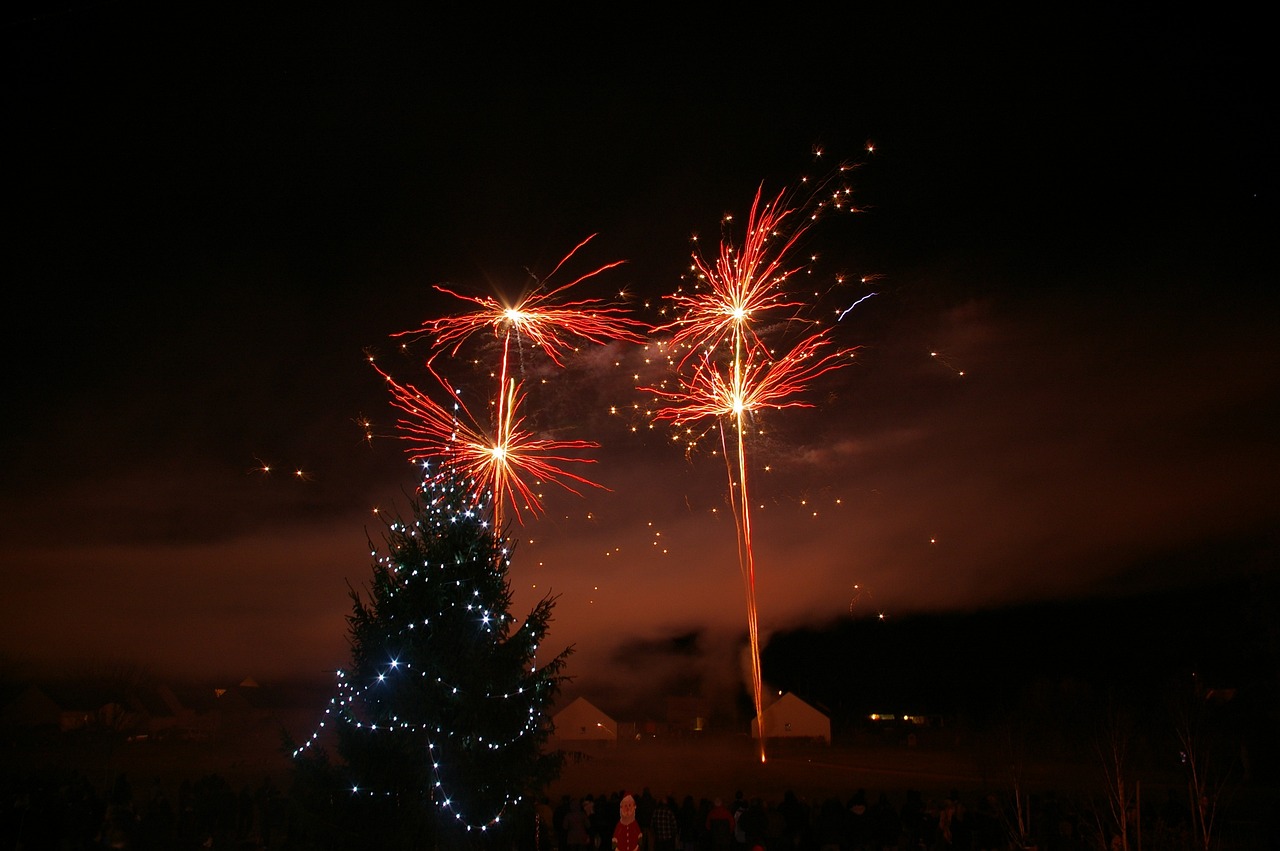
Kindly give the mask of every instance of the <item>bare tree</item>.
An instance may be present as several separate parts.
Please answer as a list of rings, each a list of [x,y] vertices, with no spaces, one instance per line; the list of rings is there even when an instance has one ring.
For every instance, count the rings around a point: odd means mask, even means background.
[[[1094,815],[1098,846],[1105,851],[1141,851],[1140,808],[1140,783],[1131,777],[1129,762],[1129,748],[1132,738],[1133,725],[1131,717],[1111,700],[1108,704],[1095,743],[1095,749],[1102,769],[1105,782],[1105,807],[1094,807]]]
[[[1191,817],[1191,830],[1197,847],[1210,851],[1216,843],[1215,822],[1229,790],[1234,784],[1236,765],[1230,747],[1225,747],[1215,710],[1231,698],[1231,694],[1207,688],[1193,673],[1190,688],[1184,689],[1175,701],[1172,712],[1174,728],[1180,747],[1180,757],[1186,775]]]
[[[1008,805],[1001,808],[1000,817],[1011,848],[1020,849],[1032,847],[1030,797],[1027,786],[1027,761],[1028,723],[1024,714],[1004,719],[998,726],[999,744],[993,751],[999,754],[1001,772],[1010,786],[1011,798]]]

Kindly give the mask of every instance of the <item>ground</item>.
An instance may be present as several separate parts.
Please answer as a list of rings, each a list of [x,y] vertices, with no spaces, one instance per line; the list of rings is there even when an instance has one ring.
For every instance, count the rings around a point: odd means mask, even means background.
[[[778,802],[788,790],[815,806],[831,796],[845,801],[861,788],[872,799],[883,791],[900,803],[908,789],[918,791],[925,801],[939,801],[955,790],[964,802],[975,803],[988,793],[1009,801],[1014,789],[1013,766],[985,745],[940,737],[923,737],[916,744],[906,740],[869,740],[834,745],[770,740],[763,764],[755,743],[744,735],[679,738],[649,738],[611,743],[587,742],[571,752],[560,778],[545,790],[550,800],[649,789],[652,794],[730,799],[739,790],[749,797]],[[282,791],[289,790],[291,761],[283,747],[280,728],[263,725],[257,729],[203,741],[115,741],[57,734],[5,740],[5,772],[12,781],[36,775],[81,773],[100,790],[109,790],[117,775],[125,774],[136,790],[158,781],[175,798],[179,784],[216,773],[235,789],[259,787],[267,777]],[[1071,798],[1102,794],[1106,788],[1099,762],[1089,753],[1080,753],[1021,767],[1022,791]],[[1232,810],[1251,823],[1280,797],[1280,789],[1241,783],[1233,787]],[[1144,801],[1164,801],[1169,791],[1185,796],[1185,783],[1174,765],[1174,771],[1134,770]]]
[[[843,746],[775,741],[766,744],[766,760],[762,764],[756,744],[744,736],[670,740],[650,739],[605,745],[593,743],[584,748],[581,760],[570,759],[558,781],[550,789],[552,796],[598,794],[647,788],[655,795],[731,798],[736,791],[767,800],[779,800],[788,789],[804,799],[816,802],[833,795],[844,800],[861,788],[872,794],[882,791],[898,794],[913,788],[928,797],[940,797],[954,789],[972,796],[1011,786],[1008,767],[994,764],[977,748],[968,748],[876,743]],[[1032,767],[1026,780],[1039,788],[1070,789],[1090,781],[1091,766],[1060,763]]]

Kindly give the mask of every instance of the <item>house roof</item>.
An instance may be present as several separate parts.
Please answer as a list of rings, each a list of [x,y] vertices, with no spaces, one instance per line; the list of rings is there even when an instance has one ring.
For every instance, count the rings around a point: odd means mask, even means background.
[[[617,724],[615,720],[600,710],[584,698],[580,697],[573,701],[560,711],[554,714],[552,720],[555,727],[557,737],[563,738],[617,739]]]
[[[819,737],[830,740],[830,720],[828,716],[795,695],[788,693],[781,696],[771,704],[764,708],[762,718],[752,720],[752,736],[759,736],[760,722],[763,721],[767,736]]]

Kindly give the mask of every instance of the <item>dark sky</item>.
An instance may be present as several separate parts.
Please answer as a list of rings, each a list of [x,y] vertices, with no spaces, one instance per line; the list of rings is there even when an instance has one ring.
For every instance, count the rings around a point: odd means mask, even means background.
[[[14,14],[6,20],[7,411],[0,435],[0,657],[10,669],[82,667],[133,659],[165,676],[307,677],[345,664],[346,583],[362,583],[380,526],[371,509],[401,507],[414,483],[384,390],[365,353],[405,380],[422,380],[420,359],[398,357],[392,334],[460,309],[432,285],[478,294],[514,293],[593,233],[576,269],[628,261],[584,286],[583,296],[628,292],[639,317],[679,284],[694,233],[713,245],[723,213],[744,214],[758,185],[775,192],[814,172],[813,149],[860,163],[851,181],[863,213],[819,223],[810,234],[815,276],[881,277],[837,290],[822,311],[876,293],[841,322],[840,343],[861,348],[853,365],[814,383],[809,407],[766,416],[767,439],[752,449],[761,627],[767,635],[849,618],[982,611],[1035,601],[1105,597],[1274,573],[1280,497],[1274,247],[1273,93],[1254,26],[1190,21],[910,20],[775,10],[759,20],[630,12],[401,19],[353,8],[294,15],[233,3],[158,10],[134,3],[96,3]],[[521,528],[512,573],[519,613],[545,592],[560,594],[552,643],[575,645],[576,686],[604,689],[615,679],[668,683],[664,665],[732,684],[746,611],[719,458],[685,455],[659,432],[633,433],[606,409],[638,400],[630,374],[648,369],[638,346],[587,350],[559,372],[529,358],[539,429],[600,442],[591,477],[611,490],[547,495],[545,517]]]

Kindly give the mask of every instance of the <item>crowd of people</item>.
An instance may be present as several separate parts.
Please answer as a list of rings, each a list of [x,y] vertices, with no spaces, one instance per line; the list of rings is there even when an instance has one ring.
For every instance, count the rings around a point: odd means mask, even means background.
[[[545,798],[539,804],[538,851],[853,851],[1063,851],[1116,847],[1112,833],[1094,811],[1052,794],[1032,796],[1019,819],[997,795],[974,796],[970,801],[955,790],[932,799],[913,789],[892,797],[883,792],[870,796],[860,788],[846,798],[832,796],[819,801],[806,801],[789,791],[774,801],[737,792],[730,798],[696,799],[692,796],[653,795],[647,787],[636,794],[624,791],[579,797],[563,796],[556,804]],[[1171,791],[1167,799],[1145,815],[1136,814],[1129,846],[1145,826],[1141,848],[1159,851],[1195,848],[1189,811]]]
[[[646,789],[540,799],[517,847],[531,851],[1018,851],[1082,851],[1115,847],[1096,804],[1041,794],[1025,802],[1021,818],[997,795],[961,795],[957,790],[930,798],[918,791],[869,795],[863,790],[809,802],[789,791],[773,800],[738,792],[720,799],[656,794]],[[287,795],[269,780],[237,790],[215,774],[181,784],[175,799],[156,780],[136,790],[122,774],[104,795],[80,775],[53,781],[8,781],[0,821],[0,846],[7,848],[263,849],[320,847],[303,840]],[[1143,851],[1186,851],[1194,847],[1190,811],[1171,790],[1166,800],[1135,814],[1129,846],[1139,834]]]
[[[647,788],[636,794],[620,792],[574,798],[566,795],[554,806],[546,798],[540,803],[540,851],[587,851],[594,848],[627,851],[773,851],[780,849],[810,849],[814,851],[879,851],[904,849],[1002,851],[1010,847],[1010,838],[991,800],[972,812],[959,801],[957,792],[938,805],[911,791],[899,807],[885,793],[869,804],[865,791],[859,790],[846,800],[833,797],[814,805],[787,791],[778,801],[746,796],[740,790],[731,798],[697,799],[692,796],[654,795]],[[619,827],[634,824],[620,838]]]
[[[238,790],[216,773],[181,783],[175,798],[157,778],[136,790],[127,775],[119,774],[105,793],[82,774],[11,776],[3,784],[3,814],[0,818],[0,847],[20,849],[142,849],[148,851],[212,848],[272,849],[287,832],[287,796],[266,777],[257,787],[243,786]]]

